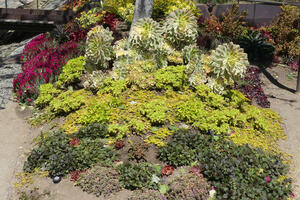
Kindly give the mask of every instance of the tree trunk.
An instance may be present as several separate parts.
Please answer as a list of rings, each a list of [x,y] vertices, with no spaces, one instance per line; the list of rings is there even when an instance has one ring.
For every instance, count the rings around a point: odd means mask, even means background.
[[[136,0],[135,5],[134,15],[133,18],[131,28],[136,21],[142,18],[151,17],[152,15],[154,0]]]

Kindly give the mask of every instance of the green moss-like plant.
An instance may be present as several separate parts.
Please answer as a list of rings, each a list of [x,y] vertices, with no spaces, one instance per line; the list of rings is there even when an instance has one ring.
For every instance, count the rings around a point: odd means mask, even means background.
[[[85,69],[85,63],[86,65],[85,59],[82,55],[81,57],[75,58],[68,61],[66,65],[64,65],[62,69],[62,73],[59,75],[58,80],[56,83],[56,86],[60,88],[60,87],[67,86],[73,83],[79,82],[80,80],[80,78]]]
[[[112,43],[113,39],[112,32],[102,26],[95,26],[95,27],[91,29],[88,33],[86,44],[86,49],[85,56],[87,64],[93,68],[100,69],[107,69],[109,66],[109,62],[113,57],[114,56],[113,52]]]
[[[179,90],[183,88],[183,86],[187,84],[187,76],[185,72],[186,68],[187,67],[183,65],[181,66],[169,66],[165,68],[157,70],[154,75],[156,82],[156,87],[160,89],[170,89]]]
[[[49,104],[51,111],[57,115],[64,115],[77,110],[86,103],[87,99],[90,94],[90,93],[84,90],[79,90],[75,92],[68,90],[68,91],[61,93],[58,97],[53,99]]]
[[[41,108],[43,108],[49,104],[57,95],[61,93],[61,91],[54,87],[53,84],[49,83],[45,84],[42,84],[40,87],[40,93],[38,97],[35,101],[35,105]]]

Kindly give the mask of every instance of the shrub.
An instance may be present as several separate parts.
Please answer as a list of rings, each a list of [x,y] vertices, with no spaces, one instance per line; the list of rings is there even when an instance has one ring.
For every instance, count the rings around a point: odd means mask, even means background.
[[[169,115],[167,113],[169,109],[164,101],[158,99],[154,99],[148,103],[144,104],[140,109],[141,114],[145,116],[149,119],[152,124],[163,124],[167,122],[168,120],[167,116]]]
[[[262,88],[262,82],[260,79],[259,75],[260,71],[259,68],[255,67],[251,67],[247,69],[247,72],[245,76],[242,80],[238,81],[237,80],[236,88],[244,94],[247,98],[252,100],[260,106],[264,108],[268,108],[270,107],[270,103]]]
[[[132,189],[130,190],[146,188],[151,189],[157,189],[158,185],[157,181],[156,183],[154,176],[155,177],[159,176],[159,172],[153,166],[148,163],[143,163],[139,164],[124,164],[119,167],[120,179],[121,184],[127,189]]]
[[[221,136],[211,135],[204,134],[196,131],[192,132],[181,130],[173,135],[173,140],[167,144],[167,146],[161,148],[158,156],[169,164],[174,163],[178,157],[184,162],[179,165],[190,163],[196,159],[200,164],[203,175],[207,178],[208,182],[214,186],[217,194],[216,199],[243,199],[247,198],[254,199],[285,199],[289,197],[291,186],[286,176],[288,171],[288,166],[284,164],[281,157],[264,152],[261,149],[251,148],[247,145],[243,145],[239,146]],[[179,145],[186,148],[184,152],[191,152],[194,159],[190,160],[188,156],[185,160],[181,158],[182,152],[176,149]],[[266,181],[267,176],[270,180]]]
[[[104,147],[104,143],[99,139],[92,140],[88,138],[82,138],[79,145],[69,145],[70,138],[64,132],[58,131],[56,132],[52,132],[42,133],[40,136],[40,140],[37,146],[30,153],[27,160],[24,164],[24,170],[27,172],[32,172],[36,168],[43,167],[44,170],[49,171],[49,175],[52,177],[57,176],[62,176],[76,170],[82,170],[88,168],[92,165],[99,162],[104,164],[109,163],[114,160],[115,154],[112,149]]]
[[[59,46],[50,39],[45,36],[38,36],[38,39],[31,42],[27,44],[21,57],[21,59],[25,62],[22,67],[22,72],[18,74],[15,78],[13,82],[13,90],[16,94],[18,100],[23,103],[29,101],[36,99],[39,93],[39,89],[40,85],[45,83],[54,82],[57,78],[57,76],[61,73],[61,69],[68,59],[78,54],[77,48],[77,44],[73,41],[69,41]]]
[[[41,108],[43,108],[49,104],[55,97],[61,93],[61,91],[57,89],[52,85],[54,84],[49,83],[47,84],[42,84],[40,87],[40,93],[38,97],[35,101],[35,105]]]
[[[169,188],[169,190],[167,194],[167,198],[170,199],[176,199],[197,200],[205,200],[209,199],[209,186],[202,174],[181,173],[180,175],[172,179],[172,181],[168,184]]]
[[[85,174],[82,174],[78,181],[76,185],[80,187],[86,192],[96,195],[98,197],[102,195],[105,197],[117,192],[121,191],[122,189],[119,178],[119,174],[116,170],[111,167],[104,167],[97,165],[96,166],[87,171]]]
[[[66,65],[64,65],[62,69],[62,73],[58,76],[58,81],[56,82],[56,86],[59,87],[67,86],[71,84],[73,84],[80,81],[80,78],[85,68],[84,67],[86,63],[85,64],[85,59],[82,55],[81,57],[75,58],[68,61]]]
[[[197,31],[197,21],[195,16],[188,10],[184,9],[182,10],[177,10],[173,12],[170,13],[166,19],[166,20],[163,25],[163,33],[165,36],[165,38],[175,49],[180,50],[186,46],[195,43],[198,32]]]
[[[113,39],[112,32],[107,29],[103,28],[103,26],[96,26],[88,32],[88,34],[86,44],[86,49],[85,56],[87,64],[91,66],[93,70],[93,66],[95,66],[97,70],[98,69],[107,69],[109,66],[109,61],[112,60],[113,56],[113,49],[111,44],[112,44]]]
[[[200,12],[196,5],[195,5],[193,1],[179,0],[156,0],[154,1],[153,16],[155,18],[159,18],[167,16],[169,14],[174,11],[178,9],[183,9],[190,10],[194,15],[199,16],[200,14]]]
[[[300,55],[300,17],[299,10],[300,9],[295,6],[281,6],[282,11],[279,15],[270,26],[269,28],[271,35],[272,39],[273,38],[277,53],[286,54],[295,56]]]
[[[78,17],[75,19],[79,24],[81,27],[88,30],[89,29],[101,21],[104,14],[99,8],[92,8],[92,9],[86,12],[87,11],[84,11],[80,13],[80,17]]]
[[[105,138],[109,135],[108,134],[107,126],[103,124],[99,123],[93,123],[95,124],[90,124],[85,127],[81,128],[80,130],[73,134],[73,137],[77,137],[81,139],[82,138],[89,138],[94,139],[101,138]]]

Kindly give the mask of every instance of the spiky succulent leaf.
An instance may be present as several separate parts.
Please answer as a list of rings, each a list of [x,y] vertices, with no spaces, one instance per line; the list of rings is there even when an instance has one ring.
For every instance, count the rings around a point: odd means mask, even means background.
[[[230,43],[226,43],[217,47],[215,51],[214,49],[211,54],[211,67],[213,72],[216,76],[217,78],[221,77],[228,80],[230,79],[234,79],[243,78],[246,72],[246,70],[249,65],[248,59],[247,55],[239,45],[233,44],[231,41]]]
[[[113,49],[111,44],[113,40],[112,32],[102,26],[96,26],[88,32],[88,35],[86,45],[86,49],[85,56],[86,60],[89,65],[94,66],[98,69],[106,69],[109,67],[109,63],[108,63],[112,58],[114,54]]]
[[[177,10],[173,12],[170,13],[163,25],[163,32],[165,36],[166,40],[167,40],[172,44],[174,48],[181,50],[184,46],[188,45],[193,44],[195,43],[198,32],[197,31],[197,20],[196,18],[190,10],[183,9],[181,10]]]
[[[160,30],[161,30],[159,23],[150,18],[143,18],[139,20],[133,25],[131,32],[130,31],[129,42],[130,46],[139,50],[144,51],[156,51],[160,49],[163,42],[162,35]]]

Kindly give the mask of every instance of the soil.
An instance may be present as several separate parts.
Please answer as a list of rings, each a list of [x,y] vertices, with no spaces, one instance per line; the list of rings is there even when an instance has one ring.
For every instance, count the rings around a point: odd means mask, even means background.
[[[18,104],[10,101],[4,110],[0,110],[0,132],[2,140],[2,145],[0,145],[0,168],[1,172],[0,181],[0,199],[7,200],[13,200],[17,199],[16,190],[13,185],[16,180],[16,174],[22,172],[22,166],[28,152],[33,145],[33,138],[37,136],[42,131],[47,129],[47,126],[35,129],[26,124],[26,118],[30,116],[30,112],[26,109],[22,110]],[[279,142],[281,149],[293,156],[292,168],[290,173],[293,180],[295,199],[300,199],[300,95],[294,94],[296,83],[296,79],[288,76],[291,72],[288,68],[278,67],[263,70],[261,77],[264,83],[264,90],[271,102],[271,108],[281,115],[283,119],[283,126],[288,139]],[[83,200],[106,199],[108,198],[98,198],[82,191],[71,182],[68,178],[64,178],[59,184],[54,184],[50,178],[46,178],[34,177],[34,183],[26,191],[34,190],[34,186],[38,186],[38,190],[39,194],[44,194],[38,199],[65,200],[71,199],[76,200]],[[124,200],[132,193],[130,191],[124,190],[112,196],[108,199]],[[154,160],[156,159],[147,157],[146,160]],[[34,196],[34,191],[30,194]],[[124,161],[129,159],[125,157]],[[31,196],[29,199],[34,200]],[[156,152],[152,152],[151,155]]]

